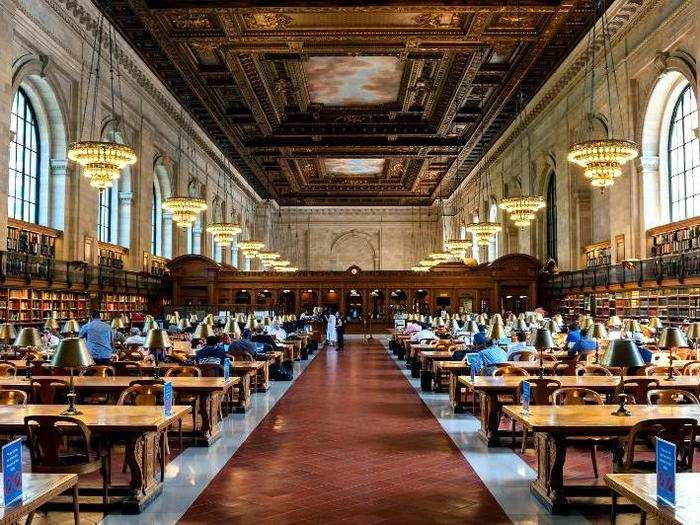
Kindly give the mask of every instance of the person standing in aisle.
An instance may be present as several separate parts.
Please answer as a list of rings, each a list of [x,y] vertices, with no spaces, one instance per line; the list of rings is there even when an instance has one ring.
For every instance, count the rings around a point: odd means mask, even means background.
[[[93,311],[91,314],[91,320],[80,328],[78,336],[86,340],[87,347],[96,364],[101,365],[110,364],[114,347],[113,333],[110,324],[101,320],[99,311]]]
[[[344,351],[344,334],[345,324],[343,316],[339,311],[336,315],[336,327],[337,347],[337,351]]]

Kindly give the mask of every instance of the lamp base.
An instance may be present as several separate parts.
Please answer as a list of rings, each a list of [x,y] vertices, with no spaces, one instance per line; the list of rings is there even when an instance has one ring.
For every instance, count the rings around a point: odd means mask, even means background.
[[[81,415],[84,413],[74,408],[76,407],[70,407],[60,414],[61,415],[68,416]]]
[[[611,411],[611,415],[624,417],[625,416],[631,416],[631,412],[627,409],[624,407],[619,407],[616,411],[612,412]]]

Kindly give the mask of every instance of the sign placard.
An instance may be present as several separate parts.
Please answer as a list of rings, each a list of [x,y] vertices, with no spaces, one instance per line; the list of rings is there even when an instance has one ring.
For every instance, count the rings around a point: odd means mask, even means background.
[[[675,506],[676,500],[675,496],[676,490],[676,445],[670,442],[657,438],[656,443],[657,498],[668,505]]]
[[[406,323],[405,319],[395,319],[395,329],[401,329],[405,328],[406,324]]]
[[[470,377],[473,382],[481,367],[481,362],[478,353],[473,353],[471,354],[467,354],[467,361],[470,367]]]
[[[230,359],[226,358],[225,360],[224,358],[224,366],[223,364],[224,372],[224,382],[227,383],[230,381]]]
[[[529,409],[531,398],[531,384],[525,380],[522,385],[522,394],[521,398],[522,406],[522,410],[525,414],[529,413]]]
[[[173,399],[173,387],[172,382],[168,381],[169,382],[164,383],[163,393],[164,401],[164,415],[168,416],[172,415]]]
[[[2,447],[2,470],[3,492],[4,498],[2,503],[6,506],[22,501],[22,487],[22,439],[17,439]]]

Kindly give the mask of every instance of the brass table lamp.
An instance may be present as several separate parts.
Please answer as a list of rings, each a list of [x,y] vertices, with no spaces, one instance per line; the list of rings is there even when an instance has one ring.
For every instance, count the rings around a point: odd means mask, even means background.
[[[624,393],[623,385],[625,368],[645,366],[645,363],[633,341],[626,339],[619,339],[613,341],[603,357],[602,362],[603,366],[610,367],[620,367],[620,390],[619,397],[620,403],[618,409],[611,414],[618,416],[629,416],[630,412],[625,406],[627,396]]]
[[[31,327],[22,328],[14,343],[14,346],[27,349],[34,348],[41,348],[43,344],[40,333],[39,333],[38,329]],[[26,355],[26,375],[27,379],[31,379],[32,373],[31,361],[32,361],[30,352],[28,351]]]
[[[588,336],[594,339],[596,345],[595,348],[594,364],[599,364],[599,352],[600,340],[608,337],[607,329],[603,323],[595,323],[588,331]]]
[[[212,326],[203,322],[197,326],[193,335],[193,338],[198,339],[205,339],[208,337],[216,335]]]
[[[9,344],[14,341],[17,335],[14,325],[10,323],[2,323],[0,326],[0,341],[4,344]]]
[[[668,376],[666,379],[671,381],[675,380],[673,366],[673,362],[675,358],[674,354],[674,350],[678,348],[684,348],[688,347],[687,341],[681,330],[675,327],[668,327],[664,328],[658,343],[658,348],[670,351],[669,352],[669,367]]]
[[[67,410],[60,414],[72,416],[82,414],[76,409],[75,404],[76,395],[74,387],[74,371],[86,368],[93,365],[94,361],[88,350],[85,340],[81,338],[68,337],[62,340],[55,352],[50,362],[51,366],[56,367],[69,369],[70,373],[69,387],[69,391],[67,395],[69,405]]]
[[[543,351],[553,348],[557,348],[551,333],[547,328],[538,328],[535,337],[533,345],[539,352],[539,377],[540,379],[544,378]]]
[[[155,379],[159,379],[159,361],[166,349],[173,347],[165,330],[157,329],[152,329],[147,332],[146,340],[143,347],[150,350],[154,358],[154,373],[153,375]]]
[[[698,358],[698,341],[700,341],[700,322],[692,322],[688,327],[686,334],[686,336],[693,344],[693,348],[696,361]]]
[[[70,337],[74,337],[78,334],[80,330],[80,326],[77,320],[71,319],[65,322],[61,330],[61,333]]]
[[[45,322],[44,327],[45,329],[55,331],[59,331],[60,329],[60,325],[57,319],[53,318],[47,318]]]

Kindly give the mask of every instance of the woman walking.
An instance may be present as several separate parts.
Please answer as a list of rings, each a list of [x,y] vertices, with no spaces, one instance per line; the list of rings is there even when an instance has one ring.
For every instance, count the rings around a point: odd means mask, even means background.
[[[337,333],[336,328],[337,320],[335,315],[332,313],[326,317],[327,324],[326,339],[326,345],[335,345],[337,341]]]

